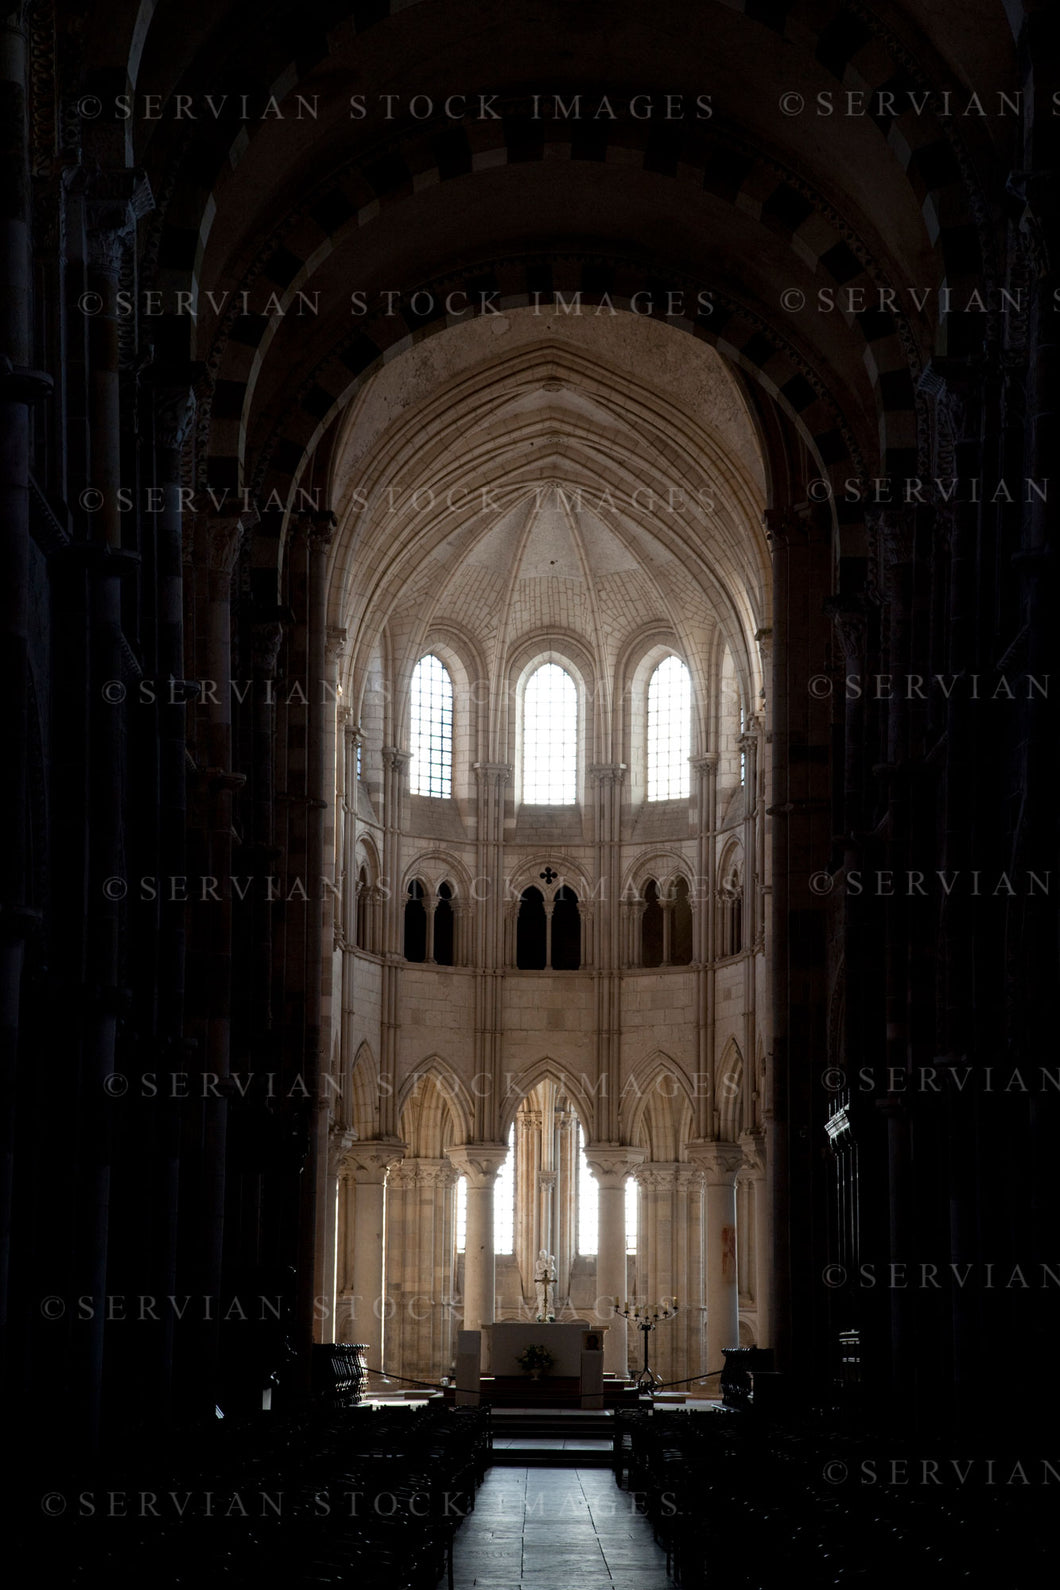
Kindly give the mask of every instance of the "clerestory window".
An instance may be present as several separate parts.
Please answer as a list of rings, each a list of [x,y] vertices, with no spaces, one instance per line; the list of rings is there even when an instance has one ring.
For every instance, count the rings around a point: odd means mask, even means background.
[[[411,756],[409,772],[411,794],[439,798],[452,797],[452,779],[453,688],[449,673],[442,661],[433,654],[426,654],[417,664],[413,674],[411,689],[410,734]]]
[[[523,705],[523,744],[522,799],[524,803],[544,805],[574,805],[577,797],[578,698],[574,679],[556,663],[546,663],[537,668],[526,683]]]
[[[675,800],[688,797],[690,793],[689,759],[691,747],[691,683],[688,669],[678,657],[671,655],[662,660],[652,674],[648,688],[647,737],[647,801]]]

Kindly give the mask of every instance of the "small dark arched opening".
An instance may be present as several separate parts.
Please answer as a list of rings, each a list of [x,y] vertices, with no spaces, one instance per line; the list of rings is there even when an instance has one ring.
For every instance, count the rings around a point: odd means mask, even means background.
[[[438,898],[434,915],[434,960],[439,965],[450,966],[454,965],[454,912],[452,903],[453,895],[451,887],[447,882],[443,882],[438,888]]]
[[[516,964],[519,969],[544,969],[546,965],[546,919],[542,892],[535,887],[530,887],[522,892],[516,926]]]
[[[427,918],[425,904],[425,893],[422,883],[418,880],[414,880],[408,885],[407,898],[404,910],[404,955],[406,960],[412,962],[423,962],[426,957]]]

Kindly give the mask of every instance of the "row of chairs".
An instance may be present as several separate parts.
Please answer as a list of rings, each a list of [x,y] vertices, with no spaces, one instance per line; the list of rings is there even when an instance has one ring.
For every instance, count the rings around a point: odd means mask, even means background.
[[[454,1532],[473,1509],[476,1489],[489,1465],[492,1442],[488,1409],[451,1408],[436,1400],[422,1405],[323,1407],[292,1417],[220,1430],[208,1447],[192,1445],[170,1463],[138,1461],[130,1452],[128,1463],[82,1493],[41,1532],[40,1543],[59,1548],[58,1559],[50,1552],[52,1582],[81,1587],[101,1581],[110,1586],[217,1586],[219,1590],[260,1590],[262,1583],[283,1583],[290,1590],[376,1585],[392,1590],[429,1590],[451,1578]]]
[[[1048,1578],[1045,1523],[1058,1493],[1049,1490],[1047,1471],[1018,1458],[995,1455],[909,1457],[909,1445],[852,1436],[822,1427],[779,1427],[750,1415],[725,1411],[653,1412],[640,1410],[615,1413],[615,1479],[639,1497],[677,1585],[689,1590],[718,1586],[730,1590],[779,1590],[792,1584],[883,1590],[903,1581],[1010,1590],[1029,1590]]]

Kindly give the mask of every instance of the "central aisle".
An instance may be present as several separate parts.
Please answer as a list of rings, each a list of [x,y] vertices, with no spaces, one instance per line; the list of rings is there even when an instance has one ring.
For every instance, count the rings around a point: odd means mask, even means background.
[[[600,1469],[493,1467],[477,1494],[475,1510],[457,1532],[454,1550],[455,1590],[584,1590],[672,1590],[663,1550],[655,1544],[648,1520],[636,1511],[637,1499],[617,1486],[610,1470]]]

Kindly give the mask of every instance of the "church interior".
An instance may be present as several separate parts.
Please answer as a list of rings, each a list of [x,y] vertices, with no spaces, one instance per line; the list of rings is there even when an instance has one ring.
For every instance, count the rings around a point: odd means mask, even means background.
[[[4,1065],[0,1299],[12,1538],[53,1584],[467,1587],[890,1586],[897,1578],[1007,1589],[1040,1584],[1060,1468],[1056,714],[1052,699],[1060,394],[1060,47],[1050,0],[240,0],[8,0],[2,38],[1,639],[7,662],[0,897]]]

